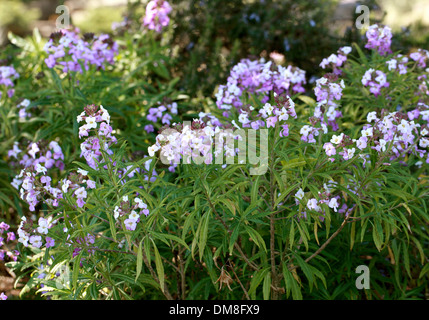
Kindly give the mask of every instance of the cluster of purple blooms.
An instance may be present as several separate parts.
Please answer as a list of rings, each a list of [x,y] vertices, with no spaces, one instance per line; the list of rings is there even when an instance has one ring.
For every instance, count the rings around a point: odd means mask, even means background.
[[[156,32],[160,33],[164,27],[168,26],[170,19],[168,15],[172,10],[171,6],[167,1],[163,0],[151,0],[146,7],[146,11],[143,23],[144,26],[151,30],[155,30]]]
[[[333,196],[333,190],[337,183],[331,180],[328,184],[324,184],[322,192],[318,191],[318,199],[316,199],[310,192],[307,196],[301,187],[294,195],[296,205],[302,203],[307,209],[301,212],[301,217],[307,218],[308,211],[318,214],[321,221],[324,221],[325,217],[325,209],[323,208],[323,204],[327,206],[340,214],[345,213],[346,216],[350,213],[352,208],[348,208],[348,207],[344,202],[341,206],[341,197],[337,195],[338,196]]]
[[[72,256],[73,258],[77,256],[82,250],[83,247],[91,247],[95,242],[95,236],[88,233],[86,236],[76,238],[75,240],[68,243],[69,245],[73,245],[75,247],[73,251]],[[91,248],[92,249],[87,249],[87,252],[90,254],[94,253],[95,249]],[[82,268],[82,262],[84,258],[83,257],[80,261],[80,265]]]
[[[150,212],[149,212],[147,204],[140,198],[136,196],[132,199],[128,196],[123,196],[121,201],[119,205],[115,206],[113,214],[114,218],[118,225],[123,224],[128,231],[135,231],[136,227],[139,222],[142,215],[148,216]]]
[[[3,222],[0,222],[0,248],[4,246],[6,248],[4,249],[0,249],[0,261],[4,261],[5,259],[5,255],[7,256],[14,261],[16,261],[18,256],[19,256],[19,252],[16,250],[9,250],[6,245],[8,243],[15,240],[16,238],[15,233],[11,231],[9,231],[10,227],[7,223]],[[3,237],[6,236],[6,239]]]
[[[347,55],[352,51],[352,47],[348,46],[345,46],[340,48],[337,52],[337,54],[332,54],[328,57],[323,59],[319,66],[323,69],[330,68],[331,68],[333,73],[337,75],[339,75],[342,73],[341,68],[347,60]]]
[[[154,123],[157,123],[160,118],[162,125],[170,125],[173,118],[171,114],[176,115],[177,115],[178,111],[178,106],[176,102],[172,102],[170,103],[166,103],[162,104],[157,107],[153,107],[148,109],[148,115],[146,116],[147,120],[148,120]],[[144,128],[147,133],[154,132],[155,130],[153,124],[149,124],[144,127]]]
[[[148,148],[148,154],[152,157],[159,149],[162,162],[173,166],[179,164],[182,159],[184,163],[189,164],[193,160],[197,163],[202,163],[209,164],[213,163],[213,156],[218,157],[225,155],[231,157],[235,156],[237,151],[230,142],[237,138],[232,132],[208,125],[198,119],[194,119],[191,124],[173,124],[173,126],[164,128],[156,137],[156,143]],[[216,141],[216,148],[213,153],[213,146]],[[222,150],[225,150],[224,154],[221,154]]]
[[[5,88],[10,87],[14,87],[13,79],[14,80],[18,78],[19,78],[19,75],[16,71],[13,66],[0,66],[0,90],[3,85]],[[12,88],[6,91],[10,99],[14,94],[15,90]],[[1,89],[0,92],[0,99],[2,95]]]
[[[379,70],[375,70],[371,68],[367,70],[363,76],[361,81],[364,86],[369,87],[369,91],[374,94],[377,98],[381,93],[381,89],[387,87],[389,87],[389,83],[387,80],[386,74],[383,72]]]
[[[409,55],[411,59],[417,62],[417,66],[421,68],[426,68],[427,64],[426,65],[426,61],[429,61],[429,51],[424,49],[419,49],[416,51],[409,54],[411,55]]]
[[[60,195],[60,190],[51,186],[51,177],[45,173],[49,170],[55,168],[62,170],[64,169],[64,156],[61,148],[55,140],[48,143],[41,141],[38,143],[30,143],[27,149],[27,153],[23,153],[16,141],[12,149],[8,151],[8,157],[17,159],[19,164],[22,168],[21,172],[12,181],[12,186],[20,190],[20,197],[29,204],[30,211],[34,211],[36,206],[39,202],[44,200],[43,197],[46,192],[52,195],[53,199],[46,199],[46,202],[56,206],[58,205],[58,198]]]
[[[313,115],[309,119],[311,123],[303,126],[300,128],[301,140],[310,143],[315,143],[316,141],[315,137],[328,132],[328,125],[331,126],[333,131],[338,130],[337,118],[343,117],[341,111],[337,110],[338,106],[338,102],[342,96],[342,92],[345,87],[344,80],[339,80],[337,74],[329,73],[316,80],[316,84],[314,91],[316,97],[317,103],[315,107]],[[327,123],[325,120],[326,117]]]
[[[102,154],[101,150],[104,150],[108,155],[112,155],[113,152],[110,148],[111,145],[116,143],[117,141],[116,137],[112,133],[112,128],[110,125],[110,116],[107,110],[103,106],[89,105],[84,108],[84,110],[77,118],[78,123],[85,121],[85,123],[79,127],[79,138],[86,137],[85,141],[81,143],[80,147],[81,151],[81,157],[84,157],[88,165],[93,169],[97,169],[97,162],[103,161],[100,158]],[[95,135],[88,136],[91,131],[94,131]]]
[[[28,99],[24,99],[16,105],[19,110],[19,118],[23,119],[31,117],[31,113],[28,112],[28,109],[31,103],[32,102]]]
[[[55,240],[47,235],[48,235],[49,230],[54,224],[51,217],[46,218],[40,217],[37,224],[35,225],[32,219],[31,219],[24,216],[21,218],[21,222],[17,231],[18,237],[19,235],[18,242],[19,242],[26,247],[30,245],[36,248],[41,248],[44,244],[46,248],[54,247],[55,243]],[[45,242],[42,241],[45,240]]]
[[[399,53],[396,57],[389,60],[385,63],[388,65],[388,70],[390,71],[394,71],[392,70],[398,71],[398,74],[406,74],[407,72],[407,63],[409,62],[409,58],[400,54]]]
[[[43,49],[50,55],[45,60],[46,65],[50,68],[54,68],[57,64],[61,66],[64,73],[71,71],[82,73],[82,64],[85,70],[89,69],[91,64],[101,69],[105,69],[105,64],[113,64],[114,58],[118,51],[118,44],[111,39],[108,34],[102,34],[98,36],[91,34],[84,34],[82,38],[79,35],[79,30],[69,30],[63,29],[58,32],[53,34]]]
[[[216,94],[216,103],[219,109],[225,110],[224,117],[229,115],[228,111],[233,107],[239,109],[243,104],[243,100],[251,94],[255,95],[260,99],[263,104],[269,100],[271,91],[279,95],[285,93],[290,96],[294,93],[301,93],[305,91],[303,86],[306,82],[305,75],[305,71],[293,66],[284,67],[280,65],[277,66],[270,61],[266,62],[264,59],[256,60],[243,59],[238,64],[233,67],[227,80],[227,84],[219,86],[219,90]]]
[[[258,110],[252,106],[243,106],[238,109],[239,113],[238,120],[242,128],[248,128],[250,127],[255,130],[266,127],[267,128],[274,127],[278,124],[282,127],[279,134],[281,137],[285,137],[289,135],[289,126],[285,121],[290,118],[297,118],[295,108],[295,104],[291,98],[284,93],[280,95],[274,93],[275,104],[273,105],[267,102]],[[231,120],[231,122],[235,127],[240,128],[235,122],[235,120]]]
[[[367,116],[367,123],[361,131],[361,136],[357,139],[352,139],[343,133],[333,136],[330,142],[324,144],[323,148],[332,161],[336,160],[332,156],[336,155],[338,150],[342,149],[338,154],[342,156],[343,160],[349,160],[354,156],[357,149],[363,151],[369,147],[381,154],[388,152],[389,160],[391,161],[405,157],[408,154],[413,154],[422,159],[426,156],[426,163],[429,163],[429,159],[427,149],[429,146],[429,106],[422,103],[418,103],[417,108],[406,113],[381,111],[381,115],[377,116],[377,111],[370,112]],[[366,161],[365,153],[358,155],[364,160],[363,165],[365,165]]]
[[[380,55],[384,56],[391,53],[391,48],[390,50],[392,35],[392,29],[386,26],[381,26],[374,24],[369,27],[366,33],[367,42],[364,48],[371,49],[376,49]]]

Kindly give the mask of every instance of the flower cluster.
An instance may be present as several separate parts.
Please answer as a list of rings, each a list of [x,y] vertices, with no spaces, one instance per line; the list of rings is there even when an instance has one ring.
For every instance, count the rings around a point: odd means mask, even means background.
[[[0,249],[0,261],[2,261],[5,259],[5,255],[7,256],[14,261],[16,261],[19,254],[20,253],[16,250],[10,251],[5,244],[15,240],[16,238],[15,233],[11,231],[9,231],[10,227],[11,226],[4,222],[0,222],[0,247],[6,246],[5,247],[5,249]],[[4,234],[5,232],[6,239],[4,239]]]
[[[0,66],[0,85],[4,85],[6,88],[9,87],[14,87],[14,85],[13,80],[19,78],[19,74],[16,71],[13,66]],[[7,93],[10,99],[14,94],[14,89],[9,89]],[[2,92],[0,90],[0,97],[2,96]]]
[[[56,206],[58,205],[58,200],[61,195],[60,190],[51,186],[52,179],[47,173],[48,170],[56,167],[60,170],[64,170],[64,156],[61,148],[55,140],[48,143],[44,141],[36,143],[30,143],[27,153],[20,156],[23,151],[19,149],[19,145],[16,141],[12,149],[8,151],[8,156],[13,157],[19,160],[19,164],[22,168],[21,172],[15,176],[11,184],[15,188],[20,190],[20,197],[29,204],[30,211],[34,211],[36,206],[41,200]],[[45,200],[44,196],[47,192],[53,197]]]
[[[72,256],[73,258],[77,256],[82,250],[83,247],[91,247],[95,242],[95,236],[90,234],[85,235],[87,236],[75,238],[73,242],[72,240],[69,244],[74,246],[75,247],[73,251]],[[94,253],[95,249],[94,248],[90,248],[88,249],[87,250],[89,254],[90,254]],[[82,258],[80,262],[81,267],[82,266],[82,262],[84,258]]]
[[[386,74],[383,72],[379,70],[375,70],[371,68],[367,70],[363,76],[361,81],[364,86],[369,87],[369,91],[374,94],[377,98],[381,93],[381,89],[385,87],[389,87],[389,82],[387,81]]]
[[[28,117],[31,117],[31,115],[32,114],[28,113],[28,109],[31,103],[32,102],[28,99],[23,99],[22,101],[18,103],[17,107],[19,110],[19,118],[24,119]]]
[[[409,55],[412,60],[416,61],[418,66],[422,68],[425,68],[426,66],[426,61],[429,60],[429,51],[424,49],[418,49],[418,50],[414,52]]]
[[[342,96],[342,92],[345,87],[343,80],[338,81],[338,76],[332,73],[328,73],[316,81],[316,85],[314,89],[317,102],[313,115],[309,118],[310,122],[310,125],[305,125],[300,129],[301,139],[302,140],[309,143],[316,143],[315,137],[322,133],[325,134],[328,132],[328,126],[329,124],[334,132],[338,129],[338,125],[335,119],[342,117],[341,111],[337,110],[338,105],[336,101],[340,100]],[[319,123],[321,127],[318,127]]]
[[[147,120],[148,120],[154,123],[157,123],[160,118],[161,120],[162,125],[170,125],[173,118],[171,114],[176,115],[177,115],[178,111],[178,106],[176,102],[170,102],[172,103],[167,103],[161,104],[157,107],[149,108],[148,112],[149,112],[147,116],[146,115]],[[144,127],[145,131],[149,133],[155,131],[153,124],[149,124]]]
[[[227,80],[227,84],[219,86],[219,90],[216,94],[216,103],[218,107],[223,110],[229,110],[233,107],[240,108],[243,104],[242,99],[247,98],[246,94],[256,94],[263,104],[267,102],[271,91],[279,95],[283,93],[289,94],[304,92],[303,86],[306,82],[305,75],[305,71],[298,68],[290,66],[286,67],[280,66],[275,66],[271,61],[267,62],[263,59],[257,61],[253,61],[248,59],[243,59],[238,64],[233,67]],[[229,115],[226,111],[225,116]]]
[[[329,67],[333,70],[332,72],[337,75],[339,75],[342,73],[341,68],[343,65],[347,60],[347,56],[352,50],[353,49],[349,46],[345,46],[340,48],[337,52],[337,54],[331,54],[328,58],[324,58],[320,64],[319,66],[323,69]]]
[[[42,217],[38,218],[38,223],[35,228],[34,223],[30,218],[27,219],[24,215],[21,219],[21,222],[17,231],[19,237],[18,242],[22,243],[26,248],[30,245],[37,248],[41,248],[44,243],[46,248],[54,247],[55,241],[52,237],[47,236],[50,228],[52,227],[54,223],[50,217],[46,219]],[[45,239],[45,243],[43,241]]]
[[[94,189],[96,188],[96,182],[92,180],[88,177],[88,172],[79,168],[76,173],[74,172],[69,174],[68,178],[61,180],[61,189],[63,193],[68,193],[70,190],[73,198],[76,198],[76,203],[79,208],[81,208],[86,204],[85,200],[87,197],[87,190]]]
[[[325,210],[322,205],[325,204],[336,212],[343,213],[345,208],[347,207],[344,203],[342,207],[339,211],[340,202],[341,196],[332,196],[332,188],[334,188],[336,184],[334,181],[330,181],[328,185],[324,184],[324,188],[323,192],[318,192],[318,200],[312,195],[310,199],[301,188],[294,194],[296,204],[303,203],[307,209],[311,212],[316,212],[319,216],[320,221],[324,221],[325,215]],[[307,211],[300,212],[304,218],[307,218]]]
[[[386,26],[381,26],[374,24],[369,27],[366,33],[366,37],[368,41],[365,46],[365,48],[370,49],[376,49],[380,55],[385,55],[391,52],[390,45],[391,47],[392,32],[390,28]]]
[[[208,126],[198,119],[194,119],[191,124],[173,124],[173,127],[165,127],[156,138],[156,143],[148,148],[149,156],[154,156],[155,152],[160,150],[161,159],[164,164],[169,164],[172,166],[179,164],[182,159],[184,163],[189,164],[193,160],[197,163],[211,164],[213,161],[213,155],[219,157],[223,155],[233,157],[236,153],[234,146],[234,140],[238,137],[229,130],[223,130],[218,127]],[[214,153],[212,149],[216,141],[216,148]],[[222,150],[226,151],[222,155]]]
[[[85,121],[85,123],[79,127],[79,138],[88,137],[80,146],[81,150],[81,157],[84,157],[88,165],[93,169],[97,169],[97,161],[101,163],[100,157],[102,154],[101,150],[103,150],[110,155],[114,153],[109,149],[111,145],[116,143],[117,141],[116,137],[112,133],[112,128],[110,125],[110,116],[107,110],[103,106],[89,105],[84,108],[84,110],[77,118],[78,123]],[[89,136],[90,131],[94,131],[95,135],[93,136]]]
[[[288,136],[289,132],[289,126],[284,122],[290,118],[288,117],[297,118],[295,104],[292,99],[284,94],[280,95],[274,94],[275,104],[274,106],[267,102],[263,106],[263,107],[258,110],[251,106],[242,106],[239,110],[239,115],[238,120],[243,128],[250,127],[255,130],[266,127],[266,128],[275,127],[278,122],[282,128],[280,132],[280,137]],[[240,129],[233,119],[232,122],[233,125]]]
[[[327,155],[331,157],[337,153],[337,150],[342,149],[339,153],[345,161],[352,158],[358,149],[362,151],[369,147],[379,153],[388,155],[390,161],[406,156],[408,154],[413,154],[422,159],[426,154],[426,162],[429,163],[429,158],[426,150],[429,146],[429,106],[419,103],[416,109],[410,111],[406,114],[399,112],[388,112],[383,110],[379,117],[375,111],[369,113],[367,117],[368,124],[364,126],[358,139],[352,139],[343,133],[333,136],[330,142],[324,144],[324,148]],[[361,153],[360,157],[364,160],[364,166],[366,162],[365,155]],[[421,123],[416,123],[417,120],[421,120]],[[333,157],[330,161],[334,161]]]
[[[116,222],[119,224],[123,223],[126,229],[130,231],[135,231],[136,227],[139,222],[142,215],[147,216],[149,215],[149,211],[146,203],[144,203],[142,199],[134,196],[134,199],[129,199],[129,196],[123,196],[121,201],[119,205],[115,206],[113,214]]]
[[[407,72],[407,66],[406,66],[409,60],[409,58],[400,54],[399,53],[396,57],[389,60],[385,63],[388,65],[388,70],[390,71],[394,70],[396,71],[397,70],[399,74],[406,74]]]
[[[43,49],[50,55],[45,60],[46,65],[51,69],[57,65],[62,66],[62,71],[66,73],[70,71],[83,73],[82,64],[85,70],[89,69],[90,65],[94,65],[98,68],[104,69],[106,63],[113,64],[114,58],[118,51],[118,45],[108,35],[104,34],[97,36],[93,34],[84,34],[82,38],[79,35],[79,30],[69,30],[63,29],[58,32],[51,35],[50,39]]]
[[[171,6],[167,1],[163,0],[153,0],[148,3],[146,9],[146,13],[143,22],[144,26],[151,30],[155,30],[156,32],[160,33],[163,27],[166,27],[169,23],[170,19],[168,15],[172,10]]]

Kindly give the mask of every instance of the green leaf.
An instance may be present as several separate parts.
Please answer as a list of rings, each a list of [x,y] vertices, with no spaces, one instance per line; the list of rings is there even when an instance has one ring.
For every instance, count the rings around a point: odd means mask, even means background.
[[[202,259],[206,245],[208,236],[208,229],[211,215],[211,211],[210,210],[204,214],[200,222],[198,237],[199,241],[198,242],[200,261],[202,261]]]
[[[287,296],[288,298],[291,292],[294,300],[302,300],[302,295],[301,290],[299,284],[292,274],[292,272],[288,270],[287,264],[283,262],[283,266],[282,269],[285,282]]]
[[[250,295],[252,295],[256,290],[259,285],[265,277],[268,272],[269,274],[270,267],[266,267],[266,268],[255,271],[252,278],[251,277],[250,287],[248,293]]]
[[[261,235],[260,236],[259,232],[254,229],[246,225],[244,226],[246,231],[249,235],[253,241],[259,248],[263,248],[264,251],[267,252],[267,250],[265,242]]]
[[[154,244],[155,262],[157,272],[160,286],[162,292],[164,292],[164,280],[165,282],[164,268],[161,257],[155,243]]]
[[[135,282],[137,282],[137,280],[141,272],[142,268],[142,264],[143,260],[142,256],[143,254],[142,250],[143,250],[142,246],[142,242],[145,240],[143,239],[144,240],[140,241],[137,254],[137,260],[136,273]]]
[[[271,273],[269,272],[265,275],[264,279],[263,288],[263,296],[264,300],[268,300],[270,299],[271,283]]]

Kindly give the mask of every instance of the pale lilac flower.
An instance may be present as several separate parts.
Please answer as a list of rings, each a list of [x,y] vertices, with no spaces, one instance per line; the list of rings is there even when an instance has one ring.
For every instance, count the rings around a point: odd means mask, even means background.
[[[331,156],[336,154],[336,150],[335,146],[331,143],[325,143],[323,147],[325,150],[327,156]]]
[[[42,240],[41,236],[35,235],[34,235],[30,237],[30,241],[29,239],[31,245],[37,248],[40,248],[42,245]]]
[[[136,221],[132,219],[128,219],[124,220],[124,223],[127,230],[134,231],[136,228]]]

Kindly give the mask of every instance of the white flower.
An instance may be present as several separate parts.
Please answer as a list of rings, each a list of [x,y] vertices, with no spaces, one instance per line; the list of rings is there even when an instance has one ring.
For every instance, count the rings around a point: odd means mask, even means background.
[[[140,209],[146,209],[147,207],[147,206],[140,198],[136,198],[134,199]]]
[[[384,139],[380,139],[379,142],[379,146],[380,144],[381,149],[383,152],[386,151],[386,143],[387,143]]]
[[[128,196],[123,196],[122,199],[122,201],[127,202],[128,202]]]
[[[152,156],[150,157],[154,156],[155,152],[159,150],[161,148],[156,144],[153,145],[148,148],[148,152],[149,156]]]
[[[267,113],[265,114],[271,115],[274,108],[270,103],[266,103],[263,108],[263,110]]]
[[[368,112],[367,119],[367,120],[369,123],[373,121],[373,120],[377,120],[376,112],[374,111],[369,113]]]
[[[63,182],[62,189],[64,193],[66,193],[71,183],[71,181],[69,180],[63,180]]]
[[[130,214],[129,215],[129,219],[136,221],[138,220],[140,216],[139,215],[136,211],[132,210]]]
[[[329,201],[328,205],[329,207],[334,209],[335,212],[337,212],[337,209],[339,205],[337,199],[338,198],[333,198]]]
[[[85,112],[82,112],[81,114],[77,116],[77,122],[79,123],[83,120],[83,116],[85,116]]]
[[[373,129],[371,126],[370,128],[361,130],[361,135],[364,137],[369,137],[373,136]]]
[[[80,168],[76,171],[79,173],[84,176],[87,176],[88,175],[88,171],[83,170],[83,169]]]
[[[295,197],[301,200],[303,199],[304,195],[304,193],[302,189],[301,188],[296,192]]]
[[[100,106],[100,110],[102,111],[102,115],[101,117],[103,121],[106,121],[109,125],[110,121],[110,116],[107,110],[101,105]]]
[[[305,125],[301,128],[300,133],[301,134],[304,136],[308,136],[309,132],[312,131],[312,127],[308,125]]]
[[[429,146],[429,139],[425,138],[422,138],[419,143],[420,147],[425,148]]]
[[[288,120],[289,116],[286,109],[283,106],[282,109],[276,112],[276,113],[279,117],[279,121],[281,121]]]
[[[40,165],[40,163],[37,163],[36,166],[36,171],[37,173],[41,173],[45,174],[47,170],[44,166]]]
[[[114,217],[116,221],[119,217],[119,215],[121,211],[118,206],[115,206],[114,211]]]
[[[310,199],[309,199],[307,203],[307,208],[310,210],[314,210],[318,212],[322,211],[321,210],[320,206],[318,204],[317,200],[314,198]]]
[[[82,199],[87,197],[87,192],[86,192],[84,187],[82,187],[78,188],[75,192],[75,194],[78,199]]]
[[[94,117],[88,116],[87,118],[86,116],[85,122],[86,120],[86,125],[87,129],[96,128],[97,126],[96,118]]]
[[[48,220],[41,217],[40,217],[38,221],[39,225],[37,229],[38,232],[43,234],[47,234],[48,232]]]
[[[35,158],[35,154],[40,151],[40,150],[37,145],[36,143],[32,143],[31,145],[31,149],[32,150],[28,151],[28,155],[29,153],[33,158],[33,159]]]
[[[348,46],[343,46],[345,47],[340,48],[340,52],[341,50],[344,54],[348,55],[352,50],[352,47]]]
[[[247,112],[243,112],[239,115],[238,119],[240,123],[245,124],[249,123],[250,121],[248,117],[248,116]]]
[[[344,133],[341,133],[341,134],[337,136],[338,135],[333,135],[330,141],[331,143],[336,144],[340,144],[342,142],[344,135]]]

